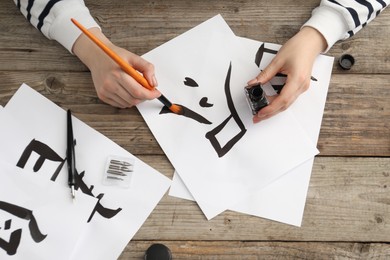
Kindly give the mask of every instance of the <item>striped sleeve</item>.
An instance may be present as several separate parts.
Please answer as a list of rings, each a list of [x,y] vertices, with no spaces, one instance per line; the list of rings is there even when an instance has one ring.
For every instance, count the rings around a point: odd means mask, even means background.
[[[100,27],[93,18],[85,5],[83,0],[13,0],[22,13],[31,24],[44,34],[47,38],[58,41],[62,45],[69,51],[72,52],[72,48],[74,43],[82,32],[70,21],[70,18],[74,18],[84,25],[87,28]]]
[[[390,0],[322,0],[319,6],[313,10],[311,18],[303,25],[312,27],[318,30],[326,39],[328,45],[327,52],[337,41],[346,39],[354,35],[376,17],[389,5]]]

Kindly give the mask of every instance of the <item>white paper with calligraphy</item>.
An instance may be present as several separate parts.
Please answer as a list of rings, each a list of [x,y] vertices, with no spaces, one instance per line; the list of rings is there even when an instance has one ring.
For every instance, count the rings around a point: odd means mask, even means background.
[[[263,187],[300,164],[315,156],[318,151],[296,119],[288,111],[254,126],[243,89],[249,79],[254,76],[247,73],[244,66],[249,63],[256,68],[254,56],[249,62],[236,55],[236,51],[239,46],[235,36],[221,16],[217,16],[142,56],[155,65],[160,91],[173,102],[184,106],[184,116],[168,113],[157,100],[143,103],[137,106],[157,140],[208,219],[212,218],[235,204],[259,187]]]
[[[99,199],[97,205],[90,214],[87,231],[82,234],[72,259],[117,259],[124,248],[141,226],[165,193],[170,185],[170,180],[98,132],[73,116],[73,128],[76,141],[75,151],[76,155],[76,167],[78,172],[76,180],[76,187],[86,193]],[[24,83],[1,112],[11,115],[20,125],[15,127],[9,122],[1,120],[2,124],[0,131],[0,143],[6,144],[0,148],[0,157],[22,168],[35,169],[37,173],[62,185],[67,186],[67,171],[65,163],[66,151],[66,112],[31,88]],[[131,187],[127,189],[113,186],[106,186],[102,184],[103,176],[106,160],[109,155],[135,158],[134,172]],[[20,128],[29,133],[28,138],[19,132]]]
[[[97,203],[97,199],[79,192],[77,194],[77,203],[73,203],[70,195],[69,188],[28,172],[20,168],[1,161],[0,162],[0,259],[37,259],[41,260],[64,259],[69,259],[76,244],[83,231],[87,226],[87,220],[91,211]]]
[[[299,166],[265,187],[256,191],[250,196],[244,199],[228,209],[261,217],[297,226],[301,225],[314,158]],[[315,77],[317,81],[313,81],[309,90],[302,94],[298,99],[290,108],[294,115],[309,134],[310,138],[316,143],[318,139],[331,73],[334,58],[321,55],[316,60],[312,73]],[[176,197],[193,200],[192,196],[181,180],[179,175],[175,172],[169,194]],[[252,55],[264,43],[244,38],[238,38],[242,46],[240,54],[243,58],[251,59]],[[278,50],[280,46],[273,44],[265,44],[274,50]],[[264,63],[259,67],[262,69],[269,63]],[[254,68],[248,67],[249,72]]]

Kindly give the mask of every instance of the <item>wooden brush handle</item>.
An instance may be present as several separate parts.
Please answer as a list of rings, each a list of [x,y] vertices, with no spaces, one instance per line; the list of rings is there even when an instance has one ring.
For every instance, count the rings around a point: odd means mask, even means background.
[[[123,71],[124,71],[132,77],[140,84],[144,87],[150,90],[151,90],[155,89],[148,82],[145,77],[141,74],[125,61],[111,49],[100,40],[94,35],[90,32],[82,25],[76,20],[73,18],[71,18],[71,21],[89,38],[98,46],[112,59],[120,66]]]

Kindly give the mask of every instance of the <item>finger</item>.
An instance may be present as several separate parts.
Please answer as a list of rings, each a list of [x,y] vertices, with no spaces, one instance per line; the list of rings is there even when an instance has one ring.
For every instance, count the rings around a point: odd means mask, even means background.
[[[253,118],[253,122],[256,123],[267,119],[283,111],[282,110],[282,109],[276,101],[275,103],[276,97],[275,100],[267,106],[261,109]]]
[[[98,95],[100,99],[104,102],[119,108],[126,108],[130,107],[139,103],[141,101],[134,97],[122,86],[120,82],[115,82],[111,84],[109,85],[111,86],[105,86],[105,87],[101,89],[100,93]]]
[[[156,78],[155,76],[155,72],[154,65],[151,63],[142,58],[142,57],[137,56],[133,58],[133,64],[134,68],[143,74],[143,75],[147,80],[150,85],[154,87],[157,87],[158,83]]]
[[[258,76],[248,82],[249,85],[252,84],[259,82],[263,84],[269,81],[270,80],[280,71],[281,67],[282,66],[278,66],[274,58],[271,62],[267,67],[258,74]]]
[[[150,100],[159,97],[161,94],[157,89],[150,90],[144,87],[140,84],[133,78],[127,74],[126,73],[122,73],[120,78],[119,83],[128,94],[132,97],[136,99],[143,100]],[[123,92],[123,96],[126,100],[127,99],[131,98],[127,95],[126,94],[125,96]]]
[[[156,88],[158,85],[158,83],[155,75],[154,66],[150,63],[149,62],[144,71],[142,72],[144,76],[147,80],[150,85]]]
[[[283,89],[280,94],[275,97],[271,99],[269,99],[270,103],[269,105],[261,109],[253,119],[253,122],[256,123],[267,119],[276,115],[281,112],[285,111],[297,98],[301,92],[297,91],[292,87],[286,84],[286,85]]]
[[[126,106],[115,100],[111,98],[106,98],[103,100],[104,99],[100,99],[105,103],[114,107],[119,108],[126,108]]]

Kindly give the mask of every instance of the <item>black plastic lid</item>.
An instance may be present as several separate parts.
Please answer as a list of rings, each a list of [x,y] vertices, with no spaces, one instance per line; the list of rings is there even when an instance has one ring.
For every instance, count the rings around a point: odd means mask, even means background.
[[[339,60],[339,64],[342,69],[347,70],[351,69],[355,62],[355,60],[353,56],[349,54],[345,54],[341,56]]]
[[[171,260],[172,258],[171,252],[169,248],[162,244],[153,244],[146,251],[144,259],[147,260]]]

